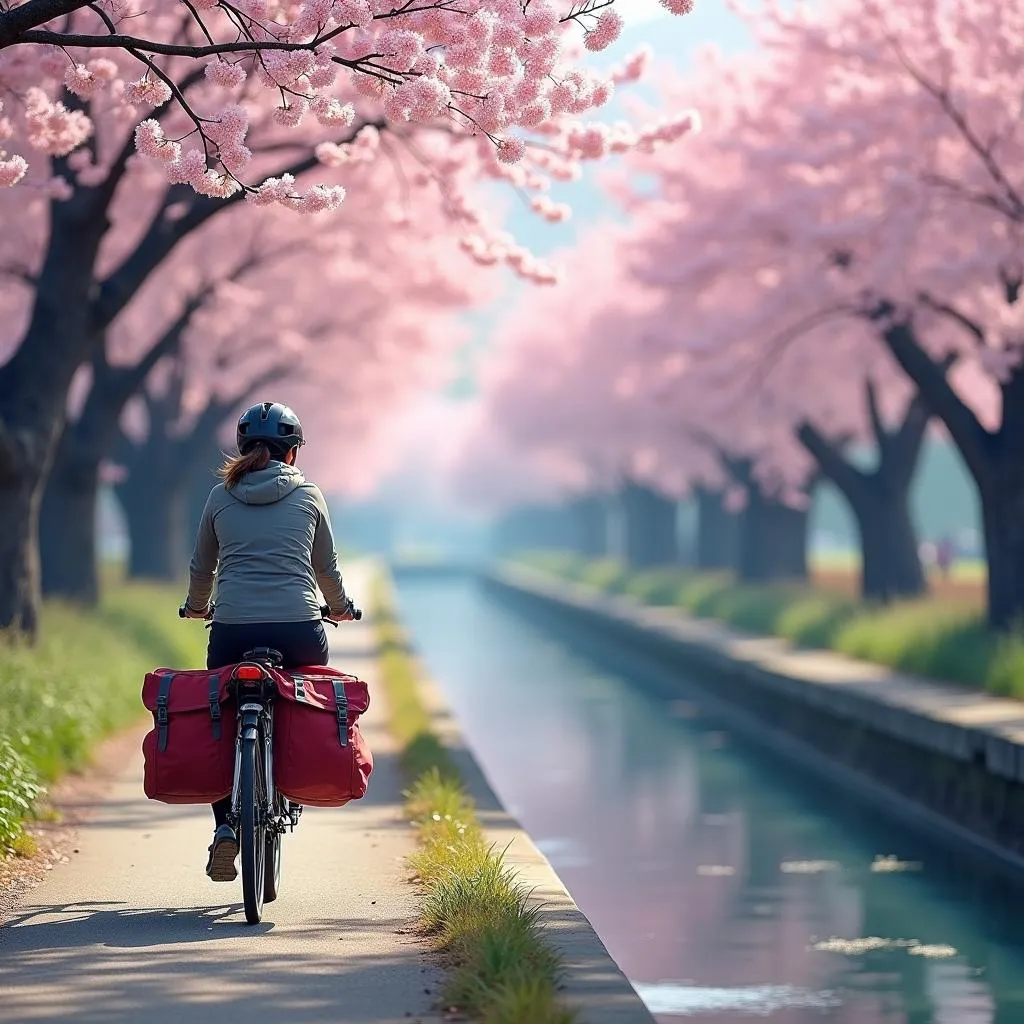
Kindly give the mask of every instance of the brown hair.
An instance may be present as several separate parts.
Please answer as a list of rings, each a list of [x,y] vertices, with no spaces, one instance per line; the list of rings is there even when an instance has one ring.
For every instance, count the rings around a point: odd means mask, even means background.
[[[223,479],[226,490],[231,490],[239,484],[247,473],[264,469],[268,466],[271,459],[271,454],[269,446],[262,442],[256,442],[244,454],[240,453],[232,456],[226,456],[224,463],[218,471],[218,475]]]

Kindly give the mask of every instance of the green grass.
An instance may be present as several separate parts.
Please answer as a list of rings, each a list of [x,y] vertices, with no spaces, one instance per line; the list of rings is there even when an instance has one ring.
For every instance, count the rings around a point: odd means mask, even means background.
[[[430,719],[417,687],[417,666],[399,623],[395,620],[386,581],[379,579],[371,602],[381,647],[381,677],[389,705],[390,726],[401,747],[403,767],[413,782],[406,796],[406,809],[417,830],[418,848],[410,863],[421,889],[420,918],[424,933],[431,937],[452,965],[443,995],[444,1004],[486,1024],[573,1024],[575,1014],[560,1004],[557,994],[560,964],[543,931],[529,893],[497,852],[489,845],[450,756],[430,726]]]
[[[122,584],[112,588],[100,607],[92,612],[54,604],[44,607],[39,641],[34,647],[0,636],[0,856],[30,848],[22,825],[32,816],[45,785],[85,765],[96,742],[145,713],[139,696],[145,673],[159,665],[186,666],[203,664],[206,633],[177,619],[178,592],[165,588]]]
[[[1024,699],[1024,633],[998,634],[987,628],[980,613],[971,605],[935,597],[897,603],[884,607],[870,607],[839,591],[802,584],[739,585],[728,573],[708,574],[680,568],[632,571],[607,559],[592,560],[558,551],[526,553],[518,561],[546,572],[608,592],[627,593],[646,603],[680,608],[696,616],[720,620],[750,632],[781,637],[801,646],[828,649],[925,677],[980,688],[996,694]]]

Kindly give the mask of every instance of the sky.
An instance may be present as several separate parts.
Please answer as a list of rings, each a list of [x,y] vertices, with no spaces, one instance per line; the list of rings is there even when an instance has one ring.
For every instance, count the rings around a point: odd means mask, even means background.
[[[746,30],[737,17],[727,10],[725,0],[696,0],[695,10],[685,18],[668,15],[657,0],[617,0],[616,8],[627,24],[619,41],[594,59],[595,66],[604,67],[615,64],[644,44],[652,46],[656,60],[685,71],[698,48],[711,43],[727,54],[751,46]],[[595,166],[589,167],[581,182],[554,186],[551,197],[573,207],[573,219],[562,225],[548,224],[525,208],[508,190],[499,190],[494,198],[508,214],[506,222],[510,231],[529,249],[540,256],[550,256],[572,245],[582,227],[606,217],[618,216],[618,211],[608,204],[596,183]],[[523,286],[509,275],[501,296],[488,307],[466,313],[463,318],[473,330],[474,340],[458,355],[456,378],[447,393],[454,398],[466,398],[474,392],[474,363],[485,354],[497,324],[514,306]],[[594,119],[616,120],[624,115],[615,102],[595,114]],[[630,91],[649,96],[642,86],[631,86]]]

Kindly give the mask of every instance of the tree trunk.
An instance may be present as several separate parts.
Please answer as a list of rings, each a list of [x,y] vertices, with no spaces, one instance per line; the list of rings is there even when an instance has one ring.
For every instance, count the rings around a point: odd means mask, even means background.
[[[808,510],[788,506],[765,494],[757,484],[748,486],[748,501],[741,518],[739,550],[737,571],[739,579],[745,582],[764,582],[786,580],[806,580],[808,576]]]
[[[1001,630],[1019,629],[1024,623],[1024,466],[1023,453],[1012,460],[1007,458],[993,460],[1000,468],[980,487],[984,535],[988,568],[988,604],[990,625]]]
[[[97,551],[97,513],[99,468],[100,458],[77,449],[70,435],[73,428],[68,428],[58,447],[58,453],[43,495],[40,519],[40,543],[43,594],[49,597],[55,597],[85,605],[95,605],[99,598],[99,581]]]
[[[697,508],[697,528],[695,548],[695,564],[698,569],[711,571],[734,568],[736,564],[740,517],[724,508],[723,492],[698,486],[694,492]]]
[[[822,474],[833,482],[846,499],[856,519],[861,543],[861,596],[865,601],[887,603],[896,599],[919,596],[926,591],[926,582],[918,552],[918,540],[910,511],[910,489],[918,464],[930,416],[927,405],[919,395],[910,402],[899,425],[891,430],[883,424],[873,384],[869,380],[865,386],[866,405],[877,451],[877,465],[871,470],[860,469],[843,455],[843,444],[831,442],[809,422],[801,423],[796,436],[817,463]]]
[[[68,390],[79,366],[88,360],[101,338],[92,329],[89,306],[95,256],[107,225],[103,206],[97,207],[93,196],[76,194],[69,201],[50,203],[50,233],[47,249],[35,285],[35,293],[28,328],[13,356],[0,370],[0,598],[0,629],[10,628],[33,636],[38,626],[38,603],[40,598],[39,521],[42,494],[64,423]]]
[[[131,579],[175,582],[181,579],[187,568],[184,537],[184,482],[180,476],[160,477],[136,471],[116,489],[127,519],[130,542],[128,573]]]
[[[666,498],[645,487],[630,481],[625,484],[620,496],[624,519],[625,539],[625,557],[628,564],[638,568],[676,564],[680,561],[677,537],[677,503]]]
[[[606,502],[602,497],[592,496],[578,498],[570,504],[569,509],[572,525],[572,547],[580,554],[598,557],[607,555],[608,543],[608,528]]]
[[[38,543],[37,531],[39,498],[41,493],[43,475],[41,468],[35,472],[25,466],[14,479],[5,478],[0,490],[0,629],[10,629],[34,638],[38,628],[39,586]]]
[[[887,603],[899,599],[919,596],[926,592],[926,583],[918,551],[918,538],[910,515],[908,494],[869,491],[864,498],[851,505],[855,513],[860,537],[862,554],[861,575],[861,596],[865,601]]]

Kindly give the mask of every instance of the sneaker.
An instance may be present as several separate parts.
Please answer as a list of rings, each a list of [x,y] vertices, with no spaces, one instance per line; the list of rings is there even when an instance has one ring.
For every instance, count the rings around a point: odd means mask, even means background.
[[[215,882],[236,880],[237,870],[235,864],[239,849],[236,834],[229,824],[223,824],[217,828],[213,841],[209,849],[209,857],[205,873]]]

